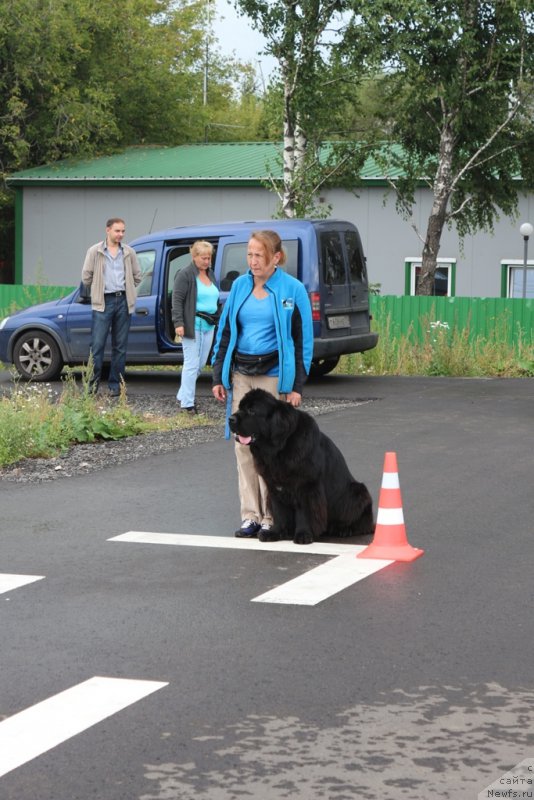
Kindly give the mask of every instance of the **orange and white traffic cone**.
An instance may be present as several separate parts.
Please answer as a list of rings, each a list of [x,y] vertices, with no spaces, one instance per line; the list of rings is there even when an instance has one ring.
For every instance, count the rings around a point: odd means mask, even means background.
[[[378,505],[377,521],[373,541],[366,549],[357,555],[358,558],[366,558],[385,559],[408,562],[414,560],[423,555],[424,550],[413,547],[408,543],[404,521],[396,455],[396,452],[386,452],[384,463],[384,470]]]

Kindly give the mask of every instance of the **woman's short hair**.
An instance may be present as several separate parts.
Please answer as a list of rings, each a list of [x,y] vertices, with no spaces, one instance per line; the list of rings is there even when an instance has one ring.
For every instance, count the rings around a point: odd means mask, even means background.
[[[190,248],[190,252],[193,257],[205,251],[209,251],[212,256],[214,248],[210,242],[203,240],[197,240],[192,244]]]
[[[280,258],[278,262],[281,266],[285,264],[287,256],[283,248],[280,236],[273,230],[252,231],[250,238],[260,242],[264,247],[271,259],[275,254],[280,253]]]

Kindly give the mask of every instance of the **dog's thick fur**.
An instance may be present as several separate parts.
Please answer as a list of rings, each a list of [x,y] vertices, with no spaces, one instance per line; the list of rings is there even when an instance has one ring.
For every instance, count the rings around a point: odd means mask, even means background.
[[[308,414],[260,389],[253,389],[244,396],[237,411],[229,419],[230,428],[242,445],[250,446],[256,469],[267,485],[274,524],[271,531],[258,534],[261,541],[275,541],[281,538],[292,538],[295,543],[307,545],[322,535],[333,537],[373,534],[374,529],[372,499],[366,487],[353,478],[342,454],[330,438],[321,432],[315,420]]]

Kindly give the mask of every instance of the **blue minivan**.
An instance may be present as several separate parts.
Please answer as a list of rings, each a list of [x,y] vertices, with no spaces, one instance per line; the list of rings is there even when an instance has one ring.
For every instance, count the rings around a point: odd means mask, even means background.
[[[369,292],[365,257],[357,228],[350,222],[335,220],[298,220],[294,219],[228,223],[175,228],[148,234],[129,243],[137,252],[143,275],[129,332],[127,365],[182,364],[182,347],[174,341],[174,329],[171,317],[171,298],[176,272],[191,262],[189,247],[197,239],[209,240],[214,246],[213,267],[223,303],[230,291],[233,280],[248,269],[246,256],[248,239],[254,230],[275,229],[282,239],[288,257],[284,269],[302,281],[309,294],[314,324],[314,352],[311,373],[322,376],[335,368],[341,355],[368,350],[376,346],[378,335],[370,331]],[[87,363],[90,345],[92,312],[89,298],[77,289],[62,299],[34,306],[11,315],[0,322],[0,361],[14,364],[22,379],[38,381],[56,380],[65,365],[73,366]]]

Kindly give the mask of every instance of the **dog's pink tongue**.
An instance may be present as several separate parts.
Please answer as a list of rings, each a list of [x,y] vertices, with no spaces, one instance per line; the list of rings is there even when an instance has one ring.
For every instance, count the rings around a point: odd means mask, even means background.
[[[240,443],[244,445],[249,445],[251,441],[252,437],[251,436],[245,437],[238,434],[237,438],[239,442]]]

